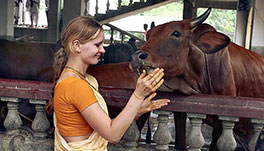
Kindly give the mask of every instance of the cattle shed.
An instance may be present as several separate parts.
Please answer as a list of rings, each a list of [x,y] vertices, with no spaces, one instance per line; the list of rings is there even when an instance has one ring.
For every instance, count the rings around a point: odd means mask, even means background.
[[[183,19],[192,19],[197,17],[198,8],[206,8],[210,7],[214,9],[236,10],[236,20],[234,42],[239,45],[248,49],[255,51],[264,56],[264,12],[263,8],[264,4],[264,0],[73,0],[49,0],[48,23],[48,27],[33,28],[28,26],[18,26],[14,25],[14,0],[0,0],[0,37],[13,41],[21,40],[21,37],[25,37],[34,44],[54,44],[60,39],[63,27],[73,18],[81,15],[92,16],[103,25],[109,35],[105,38],[105,43],[125,42],[128,38],[134,38],[138,47],[144,45],[145,39],[134,34],[132,30],[118,26],[118,21],[130,16],[132,19],[131,24],[135,26],[137,19],[134,15],[166,5],[179,2],[183,3],[183,9],[182,13]],[[254,150],[260,133],[264,124],[264,102],[262,98],[233,97],[227,96],[197,94],[189,96],[158,91],[158,98],[171,98],[170,106],[167,106],[155,112],[155,119],[152,136],[153,140],[147,144],[138,138],[144,134],[139,132],[134,121],[126,133],[121,143],[117,145],[109,144],[109,151],[133,150],[146,151],[163,150],[165,151],[176,150],[176,140],[175,127],[172,127],[173,120],[172,113],[185,112],[189,120],[189,128],[186,140],[189,144],[189,150],[208,150],[208,138],[203,138],[202,131],[203,126],[202,121],[209,115],[215,115],[219,116],[219,120],[223,121],[223,136],[219,139],[221,151],[234,150],[237,145],[233,133],[234,124],[241,118],[246,118],[250,120],[254,127],[253,136],[248,144],[249,150]],[[0,150],[47,151],[54,150],[54,140],[52,130],[52,124],[51,116],[47,116],[45,106],[52,95],[53,83],[40,81],[30,81],[23,79],[5,79],[0,76]],[[100,92],[106,100],[108,105],[111,107],[123,108],[134,90],[123,88],[117,88],[112,85],[100,85]],[[19,106],[25,100],[34,107],[34,116],[29,120],[19,114]],[[159,23],[164,23],[172,18],[163,18]],[[114,36],[117,32],[121,38],[116,40]],[[3,112],[7,112],[7,116],[2,119]],[[142,29],[134,31],[143,33]],[[115,78],[120,81],[126,78]],[[150,21],[154,18],[150,18],[144,21]],[[3,110],[2,103],[6,105]],[[110,83],[115,81],[109,79]],[[46,0],[39,0],[43,2]]]
[[[34,38],[35,41],[48,42],[56,42],[60,37],[64,25],[72,18],[81,15],[88,15],[95,16],[95,18],[103,24],[108,25],[112,22],[145,11],[172,3],[178,2],[182,0],[133,0],[125,2],[114,0],[100,0],[96,1],[90,0],[77,0],[73,2],[70,0],[54,0],[50,1],[49,10],[48,14],[49,18],[47,19],[49,24],[48,28],[34,28],[14,26],[14,2],[7,0],[0,0],[0,11],[2,15],[0,17],[1,20],[0,25],[0,33],[1,37],[15,38],[27,35]],[[263,27],[264,21],[264,13],[262,8],[264,2],[260,0],[183,0],[183,13],[183,18],[195,18],[198,8],[205,8],[210,7],[220,9],[237,10],[235,36],[235,43],[239,44],[239,45],[255,51],[262,54],[264,43],[264,31]],[[134,36],[123,29],[117,29],[121,34],[129,37]],[[136,37],[135,38],[140,41],[140,38]]]

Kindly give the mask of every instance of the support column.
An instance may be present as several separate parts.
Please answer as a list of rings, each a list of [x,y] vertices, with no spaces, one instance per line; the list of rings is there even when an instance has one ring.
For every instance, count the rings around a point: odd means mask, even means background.
[[[197,0],[186,0],[182,1],[184,2],[183,17],[183,19],[191,19],[195,18],[197,14],[197,10],[196,3]]]
[[[249,10],[248,4],[248,0],[239,0],[237,6],[237,11],[236,24],[235,39],[235,43],[243,47],[245,47],[245,41],[247,25],[247,21]]]
[[[60,0],[50,0],[49,3],[50,3],[49,6],[49,10],[48,15],[49,13],[48,17],[49,15],[48,22],[48,35],[47,42],[55,42],[60,39],[59,35],[59,31],[60,15]]]
[[[78,16],[82,16],[86,13],[87,9],[87,8],[84,7],[87,6],[85,7],[89,6],[84,4],[88,1],[86,0],[74,0],[74,4],[72,1],[73,0],[64,0],[63,18],[63,27],[65,27],[70,20]],[[88,11],[89,13],[89,10]]]
[[[264,8],[263,10],[264,1],[262,0],[263,1],[256,0],[255,3],[251,2],[251,5],[254,9],[253,22],[251,42],[251,50],[252,50],[264,56],[264,28],[263,30],[264,22]]]
[[[13,37],[14,35],[14,27],[13,23],[14,15],[14,1],[12,0],[0,0],[0,21],[0,36],[9,37]]]

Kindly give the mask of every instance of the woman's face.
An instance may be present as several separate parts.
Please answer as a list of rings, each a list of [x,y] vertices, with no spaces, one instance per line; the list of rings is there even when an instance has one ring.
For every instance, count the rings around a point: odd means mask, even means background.
[[[85,63],[90,65],[91,64],[93,65],[98,63],[100,58],[103,53],[105,53],[105,50],[103,46],[104,37],[104,33],[102,30],[97,37],[96,39],[89,41],[83,44],[80,44],[80,47],[82,59]]]

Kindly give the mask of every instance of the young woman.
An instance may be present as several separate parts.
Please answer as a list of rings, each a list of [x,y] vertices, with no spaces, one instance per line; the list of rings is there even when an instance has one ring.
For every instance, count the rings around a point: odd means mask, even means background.
[[[135,90],[121,113],[114,119],[109,118],[105,101],[98,91],[98,85],[96,79],[90,75],[86,74],[87,68],[91,65],[97,64],[101,55],[106,52],[103,47],[104,33],[102,26],[92,19],[88,17],[79,16],[73,19],[66,27],[61,40],[62,47],[56,54],[54,63],[55,71],[55,78],[56,84],[54,88],[54,106],[55,144],[55,150],[98,150],[103,151],[107,150],[107,145],[108,141],[112,143],[118,143],[121,138],[134,119],[142,114],[159,108],[168,104],[169,100],[167,99],[161,99],[152,101],[156,94],[155,91],[160,87],[164,80],[162,78],[164,74],[162,69],[156,69],[151,73],[148,76],[144,70],[137,81]]]

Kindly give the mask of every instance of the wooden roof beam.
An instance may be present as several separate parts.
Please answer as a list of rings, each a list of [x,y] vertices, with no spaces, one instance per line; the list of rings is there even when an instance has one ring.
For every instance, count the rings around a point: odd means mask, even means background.
[[[196,6],[197,4],[197,8],[206,8],[210,7],[218,9],[226,9],[237,10],[237,1],[223,1],[225,0],[220,1],[204,0],[199,0],[198,2],[197,0]]]

